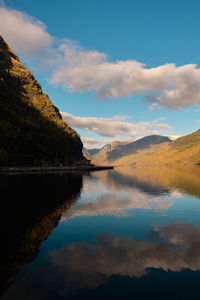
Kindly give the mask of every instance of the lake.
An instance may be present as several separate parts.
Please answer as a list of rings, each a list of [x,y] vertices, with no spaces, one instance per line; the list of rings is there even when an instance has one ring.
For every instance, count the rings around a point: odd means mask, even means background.
[[[71,173],[51,175],[11,176],[1,177],[0,185],[1,189],[1,200],[0,223],[1,230],[0,287],[1,299],[23,300],[32,299],[50,300],[77,299],[198,299],[200,291],[200,168],[170,168],[165,167],[153,168],[118,168],[110,170],[87,173]]]

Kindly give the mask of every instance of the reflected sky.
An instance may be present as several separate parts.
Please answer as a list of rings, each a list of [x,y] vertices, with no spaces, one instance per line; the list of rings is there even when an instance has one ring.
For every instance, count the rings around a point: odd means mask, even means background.
[[[128,299],[138,298],[143,299],[194,299],[200,291],[199,285],[200,281],[200,204],[199,191],[200,173],[198,168],[173,170],[169,168],[163,169],[141,170],[127,168],[110,171],[94,172],[89,175],[83,175],[83,186],[80,196],[63,212],[58,225],[40,247],[40,253],[36,259],[25,267],[1,299],[56,299],[120,299],[124,297]]]

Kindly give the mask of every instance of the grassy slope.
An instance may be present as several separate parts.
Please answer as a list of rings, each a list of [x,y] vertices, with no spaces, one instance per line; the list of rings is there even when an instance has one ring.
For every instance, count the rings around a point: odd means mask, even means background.
[[[169,143],[165,143],[151,147],[143,151],[139,151],[135,154],[127,156],[115,161],[113,164],[118,166],[125,165],[131,165],[135,163],[138,165],[149,165],[182,164],[192,164],[200,162],[200,132],[199,130],[195,132],[186,136],[184,136],[174,141]]]

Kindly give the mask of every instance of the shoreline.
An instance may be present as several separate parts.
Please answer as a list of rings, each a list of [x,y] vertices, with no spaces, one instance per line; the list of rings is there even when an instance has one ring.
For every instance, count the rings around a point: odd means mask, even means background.
[[[64,173],[74,171],[94,171],[110,169],[114,169],[114,167],[112,166],[77,166],[73,167],[69,166],[65,166],[61,167],[1,167],[0,170],[0,175],[15,175],[20,174],[18,175],[33,174],[43,174],[60,173]]]

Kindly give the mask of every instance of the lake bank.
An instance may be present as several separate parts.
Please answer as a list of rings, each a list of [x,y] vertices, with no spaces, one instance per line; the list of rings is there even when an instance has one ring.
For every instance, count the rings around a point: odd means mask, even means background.
[[[94,171],[111,169],[115,168],[112,166],[63,166],[61,167],[6,167],[0,168],[0,175],[4,175],[29,174],[39,174],[46,173],[44,174],[55,173],[62,173],[74,171]]]

